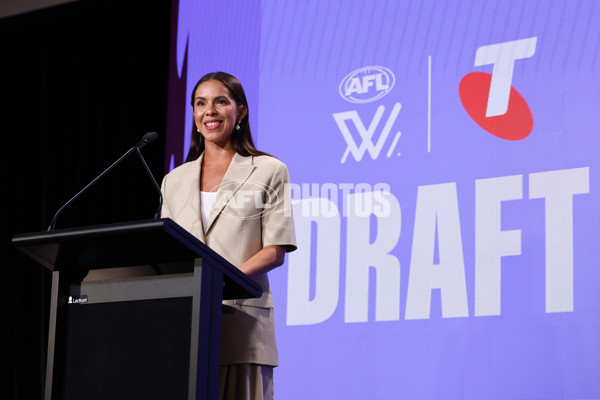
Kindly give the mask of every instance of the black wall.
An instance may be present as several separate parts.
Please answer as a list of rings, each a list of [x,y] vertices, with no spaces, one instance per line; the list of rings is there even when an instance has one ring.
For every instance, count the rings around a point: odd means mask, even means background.
[[[171,0],[104,0],[100,1],[80,1],[32,13],[0,20],[0,126],[2,173],[2,229],[0,273],[3,341],[1,346],[0,399],[35,399],[43,397],[50,281],[50,272],[13,249],[10,243],[13,234],[45,230],[58,208],[133,145],[148,131],[157,131],[160,136],[158,141],[147,146],[142,151],[156,179],[160,182],[164,172],[164,141],[167,122],[167,105],[171,12]],[[158,196],[138,160],[130,157],[63,213],[57,223],[57,229],[72,227],[152,218],[158,204]]]

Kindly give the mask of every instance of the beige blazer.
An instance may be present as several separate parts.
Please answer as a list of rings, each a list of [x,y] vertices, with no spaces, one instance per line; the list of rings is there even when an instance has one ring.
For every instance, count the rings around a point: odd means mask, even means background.
[[[203,229],[201,214],[200,173],[203,155],[194,161],[183,164],[165,176],[162,183],[163,200],[162,217],[172,219],[234,265],[238,266],[269,244],[285,246],[288,252],[296,249],[296,242],[291,205],[288,170],[285,164],[275,158],[267,156],[256,156],[244,157],[236,153],[221,183],[214,202],[206,230]],[[266,274],[256,279],[263,289],[263,295],[256,299],[224,300],[222,330],[221,365],[244,363],[253,363],[274,366],[278,364],[274,325],[273,304],[268,278]]]

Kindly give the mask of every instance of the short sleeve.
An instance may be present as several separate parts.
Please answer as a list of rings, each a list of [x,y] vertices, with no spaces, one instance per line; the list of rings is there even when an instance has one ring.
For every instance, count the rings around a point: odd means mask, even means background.
[[[272,176],[267,191],[265,202],[266,207],[262,216],[262,237],[263,247],[274,245],[284,246],[287,252],[295,251],[297,247],[292,210],[290,180],[287,167],[284,163],[279,163]]]

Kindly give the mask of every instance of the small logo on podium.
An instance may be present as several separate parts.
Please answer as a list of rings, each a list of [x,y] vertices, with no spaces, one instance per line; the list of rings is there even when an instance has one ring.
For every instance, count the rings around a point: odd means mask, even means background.
[[[84,295],[80,297],[76,297],[70,296],[68,298],[68,304],[83,304],[88,302],[88,296],[86,295]]]

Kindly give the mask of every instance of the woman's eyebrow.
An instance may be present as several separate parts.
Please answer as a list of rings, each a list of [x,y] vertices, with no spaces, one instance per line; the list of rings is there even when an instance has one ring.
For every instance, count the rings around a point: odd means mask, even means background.
[[[221,96],[217,96],[213,99],[217,100],[220,99],[227,99],[227,97],[223,95],[219,95]],[[205,100],[207,99],[201,96],[198,96],[194,99],[196,100],[200,99],[201,100]]]

